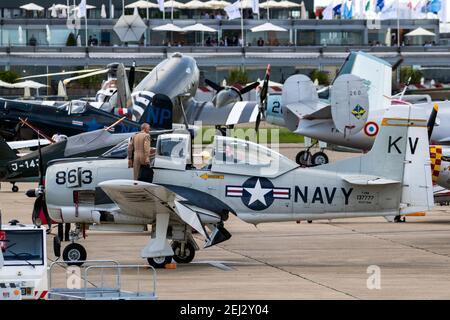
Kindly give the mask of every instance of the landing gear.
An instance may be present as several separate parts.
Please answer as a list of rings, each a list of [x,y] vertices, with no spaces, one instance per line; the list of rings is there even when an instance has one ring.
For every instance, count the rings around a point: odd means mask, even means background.
[[[217,125],[215,128],[218,134],[222,135],[223,136],[227,136],[227,130],[235,128],[234,127],[234,125],[224,125],[226,126]]]
[[[163,256],[161,257],[155,257],[147,258],[148,263],[155,268],[164,268],[166,264],[167,264],[171,263],[172,259],[172,256]]]
[[[12,192],[16,193],[17,192],[19,191],[19,187],[15,185],[15,182],[12,182],[12,186],[13,184],[12,188]]]
[[[295,159],[297,164],[306,167],[324,165],[322,164],[326,164],[330,161],[329,160],[328,156],[322,151],[317,152],[313,154],[310,151],[311,148],[318,144],[318,142],[316,142],[310,146],[305,150],[301,151],[297,154]]]
[[[406,218],[405,217],[401,217],[400,215],[396,216],[395,215],[394,221],[395,223],[406,222]]]
[[[67,265],[70,265],[81,266],[86,259],[87,257],[87,253],[85,248],[81,245],[77,243],[72,243],[68,245],[64,248],[63,254],[63,258],[67,263]]]
[[[174,252],[174,254],[173,259],[178,263],[185,263],[183,264],[189,263],[194,259],[195,253],[195,249],[193,245],[189,242],[187,242],[183,243],[178,241],[174,241],[171,246]]]

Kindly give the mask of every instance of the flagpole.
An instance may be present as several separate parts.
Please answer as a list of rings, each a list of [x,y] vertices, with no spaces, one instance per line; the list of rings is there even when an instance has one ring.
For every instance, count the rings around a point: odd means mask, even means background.
[[[241,32],[242,42],[242,46],[243,48],[245,43],[244,39],[244,35],[243,20],[243,0],[240,1],[241,13]]]
[[[400,26],[399,11],[400,13],[399,6],[399,0],[397,0],[397,47],[400,47]]]

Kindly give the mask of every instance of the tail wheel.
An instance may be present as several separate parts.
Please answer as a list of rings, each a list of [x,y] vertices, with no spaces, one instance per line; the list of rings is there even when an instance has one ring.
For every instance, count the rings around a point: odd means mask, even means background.
[[[164,268],[166,264],[167,264],[171,263],[172,259],[172,256],[162,256],[160,257],[153,257],[147,258],[148,263],[155,268]]]
[[[304,166],[308,166],[310,163],[311,157],[311,153],[308,151],[301,151],[296,155],[296,159],[297,164]]]
[[[63,254],[63,258],[67,263],[67,265],[73,265],[80,266],[83,264],[87,257],[87,253],[84,247],[81,245],[77,243],[72,243],[68,245],[64,248]]]
[[[19,191],[19,187],[15,185],[13,185],[12,188],[12,192],[16,193],[17,192]]]
[[[189,263],[194,259],[195,253],[195,249],[193,245],[189,242],[186,242],[184,248],[184,253],[181,252],[182,249],[181,242],[175,241],[172,244],[172,248],[174,252],[174,254],[173,259],[178,263],[185,263],[183,264]]]
[[[329,159],[327,155],[323,152],[318,152],[311,156],[311,161],[313,165],[321,165],[329,163]]]

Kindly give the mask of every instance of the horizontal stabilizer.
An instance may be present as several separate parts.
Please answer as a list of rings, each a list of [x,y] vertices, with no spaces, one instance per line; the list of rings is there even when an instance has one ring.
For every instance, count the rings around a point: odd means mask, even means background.
[[[388,179],[371,175],[341,175],[341,178],[347,182],[354,185],[383,185],[394,184],[398,184],[401,182],[397,180]]]

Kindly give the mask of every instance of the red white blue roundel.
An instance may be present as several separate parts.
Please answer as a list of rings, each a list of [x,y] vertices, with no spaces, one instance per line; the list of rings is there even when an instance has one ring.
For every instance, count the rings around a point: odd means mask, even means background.
[[[374,122],[367,122],[364,127],[364,131],[367,136],[372,137],[376,136],[379,130],[378,124]]]
[[[226,186],[226,197],[240,197],[244,205],[248,207],[249,209],[258,211],[266,209],[271,206],[275,199],[290,199],[290,188],[275,188],[271,181],[269,179],[262,177],[252,177],[245,181],[242,186]]]

